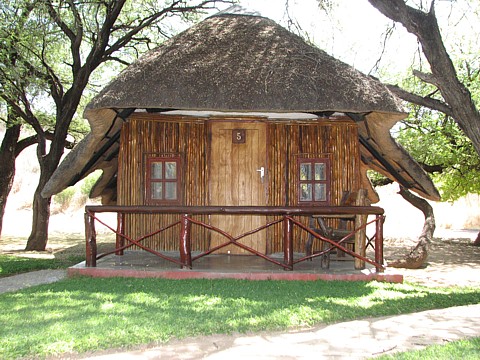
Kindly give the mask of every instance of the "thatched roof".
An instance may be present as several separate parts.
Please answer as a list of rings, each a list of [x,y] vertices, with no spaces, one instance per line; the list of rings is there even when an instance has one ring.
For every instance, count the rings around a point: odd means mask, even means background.
[[[43,196],[49,196],[60,191],[95,169],[100,168],[106,170],[103,177],[92,195],[104,194],[109,190],[115,192],[114,178],[116,173],[116,160],[117,142],[110,139],[117,135],[123,120],[117,114],[133,109],[142,109],[293,113],[320,113],[337,112],[357,114],[362,135],[366,142],[363,148],[363,161],[397,181],[400,172],[405,180],[405,184],[427,198],[439,199],[438,193],[428,177],[406,152],[402,151],[390,136],[389,129],[399,120],[406,117],[397,100],[382,83],[335,59],[269,19],[257,16],[223,14],[210,17],[167,41],[128,67],[89,103],[84,113],[93,131],[74,149],[60,166],[44,189]],[[377,159],[382,156],[390,166]]]

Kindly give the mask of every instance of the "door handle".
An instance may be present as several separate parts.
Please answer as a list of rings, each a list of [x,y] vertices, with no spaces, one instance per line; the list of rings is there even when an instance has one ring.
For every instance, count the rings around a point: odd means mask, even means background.
[[[259,167],[261,168],[256,170],[258,172],[260,172],[260,175],[262,183],[263,183],[265,174],[265,168],[262,166],[263,167]]]

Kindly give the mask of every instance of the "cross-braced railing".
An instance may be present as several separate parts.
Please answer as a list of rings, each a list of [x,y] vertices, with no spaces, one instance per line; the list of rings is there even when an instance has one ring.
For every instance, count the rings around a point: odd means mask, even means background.
[[[254,255],[258,256],[287,270],[293,270],[294,264],[308,260],[318,256],[322,256],[334,249],[338,249],[355,257],[355,268],[364,268],[365,262],[374,265],[377,272],[383,272],[383,232],[384,212],[382,208],[371,206],[298,207],[252,206],[175,206],[165,207],[143,206],[86,206],[85,215],[86,243],[86,267],[95,267],[98,259],[111,254],[122,255],[124,250],[130,247],[135,246],[178,265],[183,268],[192,269],[194,261],[229,245],[237,246]],[[296,219],[295,216],[322,216],[335,217],[335,216],[352,215],[365,218],[369,215],[373,215],[375,219],[369,222],[363,221],[345,237],[339,240],[334,240],[320,234]],[[282,217],[264,225],[235,236],[217,227],[194,218],[195,215],[220,215],[224,216],[255,215]],[[151,233],[135,238],[125,235],[125,214],[181,214],[181,219]],[[240,242],[242,238],[264,230],[279,223],[283,223],[283,262],[260,252],[253,248]],[[178,236],[179,254],[177,258],[169,256],[146,246],[142,244],[143,240],[177,226],[179,227]],[[293,255],[294,243],[294,226],[309,233],[312,237],[330,244],[325,250],[294,259]],[[226,239],[224,243],[214,246],[198,255],[192,257],[192,249],[191,229],[192,225],[199,226],[220,234]],[[115,233],[117,238],[115,250],[97,255],[95,220]],[[375,256],[373,260],[366,257],[365,250],[365,236],[357,236],[361,233],[365,234],[366,226],[375,223],[375,233],[373,237],[375,244]],[[96,213],[117,213],[117,228],[115,229],[98,218]],[[345,241],[354,236],[357,247],[354,252],[345,246]]]

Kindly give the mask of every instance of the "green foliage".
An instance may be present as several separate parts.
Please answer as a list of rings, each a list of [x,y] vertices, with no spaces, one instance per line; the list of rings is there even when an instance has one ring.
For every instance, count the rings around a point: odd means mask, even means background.
[[[76,191],[74,187],[69,187],[64,190],[58,194],[54,196],[54,199],[56,203],[58,203],[63,210],[68,208],[71,203],[71,202],[75,195]]]
[[[432,171],[431,176],[433,181],[440,191],[443,199],[452,201],[469,193],[480,193],[480,184],[478,180],[480,173],[480,160],[471,142],[459,128],[457,124],[451,118],[443,117],[437,112],[412,106],[411,115],[406,119],[398,133],[397,139],[417,161]]]
[[[91,174],[84,179],[83,180],[81,187],[81,191],[82,195],[87,196],[90,194],[91,190],[101,175],[101,171],[99,171]]]
[[[0,277],[8,276],[21,273],[38,270],[47,269],[55,269],[66,268],[84,260],[84,256],[71,256],[66,259],[53,259],[31,258],[4,255],[0,255]]]
[[[407,104],[409,115],[395,130],[394,136],[397,140],[430,174],[433,181],[439,190],[444,201],[453,201],[469,193],[480,193],[480,159],[471,141],[467,138],[454,120],[442,113],[413,104]],[[467,64],[463,61],[459,61],[459,78],[470,85],[472,97],[476,103],[480,105],[480,86],[478,80],[479,72],[470,70],[473,63]],[[443,100],[435,87],[420,81],[414,77],[409,77],[402,83],[402,87],[414,93],[428,95],[433,99]]]
[[[81,352],[163,342],[172,339],[203,335],[266,330],[278,330],[376,316],[390,315],[458,305],[477,303],[480,290],[468,288],[429,288],[405,284],[399,284],[354,282],[248,281],[226,279],[220,280],[184,280],[109,278],[105,279],[80,277],[0,295],[0,357],[12,359],[23,357],[44,357],[69,352]]]

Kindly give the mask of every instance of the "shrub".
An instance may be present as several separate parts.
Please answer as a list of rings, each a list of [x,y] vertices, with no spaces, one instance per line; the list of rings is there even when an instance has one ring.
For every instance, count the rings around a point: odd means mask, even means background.
[[[101,175],[101,172],[94,172],[86,177],[83,181],[82,185],[81,186],[81,194],[87,197],[88,197],[91,191],[91,190]]]
[[[60,211],[63,211],[67,209],[72,201],[76,191],[74,187],[69,187],[58,194],[54,196],[54,198],[55,202],[59,205],[60,209]]]

